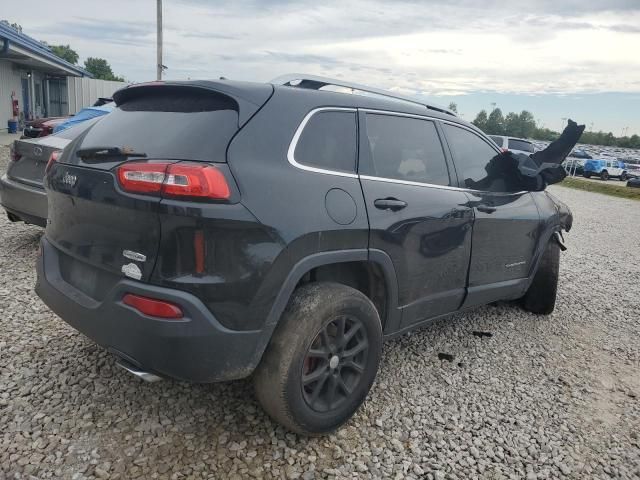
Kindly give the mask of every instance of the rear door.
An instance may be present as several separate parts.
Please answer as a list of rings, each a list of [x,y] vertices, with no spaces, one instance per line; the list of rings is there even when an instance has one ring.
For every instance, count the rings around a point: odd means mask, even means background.
[[[65,151],[59,162],[53,166],[46,180],[49,205],[49,220],[45,236],[63,253],[61,269],[66,281],[95,297],[99,293],[91,279],[111,274],[117,278],[124,275],[144,281],[149,279],[155,264],[161,235],[161,197],[150,194],[125,192],[120,186],[115,169],[128,162],[166,163],[199,162],[214,164],[232,182],[226,162],[226,148],[233,135],[238,131],[241,109],[235,99],[210,89],[187,86],[162,85],[127,89],[124,94],[116,93],[117,108],[76,139]],[[128,155],[105,153],[105,149],[114,147]],[[265,102],[271,93],[271,86],[265,86]],[[103,152],[93,155],[77,153],[93,150]]]
[[[397,274],[399,293],[399,304],[402,308],[401,327],[406,327],[421,320],[457,310],[464,298],[470,253],[472,210],[466,206],[467,198],[459,189],[453,188],[447,160],[436,123],[431,120],[385,113],[360,111],[361,127],[359,171],[370,223],[370,249],[382,250],[390,256]]]
[[[540,217],[531,193],[524,191],[511,191],[503,178],[494,178],[489,163],[499,152],[487,141],[475,132],[465,127],[447,123],[442,124],[454,161],[459,180],[459,186],[467,189],[468,205],[473,208],[475,216],[472,239],[472,251],[469,274],[468,291],[465,307],[488,303],[500,299],[506,299],[519,293],[529,274],[540,230]],[[482,189],[476,189],[476,185],[483,185]]]

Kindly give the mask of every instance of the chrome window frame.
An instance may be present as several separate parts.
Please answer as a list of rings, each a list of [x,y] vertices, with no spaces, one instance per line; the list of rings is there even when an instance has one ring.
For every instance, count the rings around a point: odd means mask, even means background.
[[[356,113],[360,112],[418,119],[444,123],[469,131],[490,146],[498,155],[502,151],[492,142],[486,139],[475,130],[460,123],[432,116],[366,108],[344,107],[330,107],[320,107],[313,109],[307,113],[297,128],[288,148],[287,157],[289,163],[299,169],[322,174],[390,183],[428,187],[440,189],[474,193],[486,193],[503,196],[516,195],[521,195],[529,191],[509,192],[497,192],[478,190],[468,188],[402,180],[383,177],[358,174],[325,169],[310,166],[297,162],[294,154],[301,134],[311,118],[318,112],[329,111],[343,111]]]
[[[287,157],[290,164],[297,168],[307,171],[318,173],[351,178],[358,178],[357,169],[357,158],[355,159],[354,166],[357,170],[353,173],[337,171],[310,166],[298,162],[295,158],[295,150],[301,135],[310,119],[318,112],[331,111],[339,111],[355,113],[356,115],[356,132],[357,130],[357,109],[348,107],[321,107],[312,110],[305,116],[298,127],[288,148]],[[354,140],[356,143],[356,153],[357,151],[357,136]]]

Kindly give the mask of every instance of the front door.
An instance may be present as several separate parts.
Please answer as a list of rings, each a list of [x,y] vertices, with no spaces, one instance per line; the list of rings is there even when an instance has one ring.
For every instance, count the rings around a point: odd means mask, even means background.
[[[399,304],[402,309],[401,325],[387,326],[388,330],[407,327],[421,320],[454,311],[459,308],[464,298],[469,261],[471,240],[472,209],[466,205],[469,201],[463,191],[451,187],[448,163],[438,130],[434,122],[425,119],[370,112],[361,112],[359,172],[370,223],[369,249],[382,250],[391,257],[397,275]]]
[[[444,124],[443,128],[453,157],[461,187],[467,188],[468,206],[474,209],[474,218],[472,241],[472,254],[469,271],[468,292],[464,308],[519,296],[526,285],[540,233],[540,215],[530,192],[518,191],[517,185],[494,173],[500,167],[495,163],[488,165],[499,152],[488,142],[471,130],[450,124]]]

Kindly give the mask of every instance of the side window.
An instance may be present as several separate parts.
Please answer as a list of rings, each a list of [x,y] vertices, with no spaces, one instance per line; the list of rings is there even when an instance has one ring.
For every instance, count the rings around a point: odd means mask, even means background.
[[[327,170],[354,173],[356,168],[357,136],[356,124],[357,118],[355,112],[343,111],[321,111],[314,114],[306,124],[298,140],[294,153],[295,161],[304,165]]]
[[[448,124],[443,124],[447,139],[453,155],[459,179],[462,187],[478,190],[506,192],[515,190],[509,187],[508,172],[500,170],[501,165],[491,161],[499,154],[486,142],[478,136],[468,130]]]
[[[397,116],[378,114],[366,114],[366,128],[370,154],[370,162],[364,162],[359,173],[385,178],[441,185],[449,185],[450,181],[443,148],[435,126],[432,121]]]

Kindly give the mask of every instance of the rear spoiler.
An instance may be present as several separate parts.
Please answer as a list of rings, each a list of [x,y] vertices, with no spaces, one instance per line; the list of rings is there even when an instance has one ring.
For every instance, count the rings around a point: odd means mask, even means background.
[[[223,80],[207,81],[156,81],[130,85],[115,92],[113,96],[115,103],[119,106],[153,89],[159,89],[168,87],[199,90],[206,94],[208,92],[226,95],[235,101],[238,105],[239,127],[243,126],[269,99],[273,93],[274,87],[270,84],[266,84]]]

